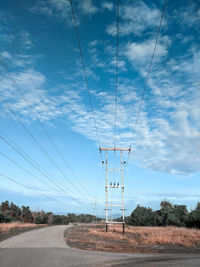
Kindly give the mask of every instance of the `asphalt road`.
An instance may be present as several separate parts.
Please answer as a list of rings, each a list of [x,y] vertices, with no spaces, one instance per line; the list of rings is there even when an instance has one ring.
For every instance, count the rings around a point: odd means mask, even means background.
[[[130,254],[110,253],[102,252],[86,251],[70,248],[67,246],[64,240],[64,231],[70,226],[55,226],[27,232],[22,234],[8,239],[0,243],[0,267],[54,267],[77,266],[98,266],[141,266],[200,266],[200,255],[194,255],[190,254],[186,255],[159,254],[155,255],[143,254]]]

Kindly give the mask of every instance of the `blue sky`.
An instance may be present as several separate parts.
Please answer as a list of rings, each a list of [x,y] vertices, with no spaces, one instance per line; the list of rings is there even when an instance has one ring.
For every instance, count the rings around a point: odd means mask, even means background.
[[[97,213],[104,215],[104,172],[102,168],[88,94],[83,75],[79,52],[74,29],[69,1],[53,0],[16,1],[6,0],[0,2],[0,61],[8,68],[9,76],[1,66],[0,75],[0,94],[6,101],[10,109],[18,115],[23,123],[56,164],[57,168],[41,149],[30,137],[16,119],[12,117],[5,104],[1,103],[0,116],[0,173],[56,200],[50,200],[0,176],[0,200],[10,200],[20,205],[25,204],[36,210],[42,209],[57,212],[94,212],[94,199],[97,199]],[[193,209],[196,202],[200,200],[200,159],[199,155],[200,147],[200,94],[199,90],[200,80],[200,36],[200,6],[198,1],[174,1],[169,0],[167,6],[148,84],[133,143],[129,162],[125,169],[125,201],[128,214],[139,204],[157,209],[161,200],[166,199],[174,203],[182,203]],[[88,79],[101,146],[114,147],[115,109],[116,18],[116,1],[73,0],[73,2]],[[126,147],[130,145],[134,125],[153,49],[162,11],[163,1],[130,1],[120,1],[119,48],[119,74],[117,114],[117,146]],[[48,173],[46,177],[5,142],[8,138],[25,152]],[[67,164],[62,159],[40,126],[39,119],[63,155]],[[48,175],[67,191],[53,190],[54,186],[47,177]],[[109,154],[109,165],[114,166],[113,154]],[[14,160],[26,170],[21,169],[8,159]],[[38,178],[52,187],[51,189],[36,179]],[[66,196],[68,193],[79,201]],[[113,191],[113,199],[119,196]]]

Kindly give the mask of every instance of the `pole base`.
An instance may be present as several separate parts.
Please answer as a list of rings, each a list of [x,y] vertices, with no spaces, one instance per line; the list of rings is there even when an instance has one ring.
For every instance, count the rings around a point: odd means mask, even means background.
[[[123,234],[125,234],[125,223],[122,224],[123,230]]]

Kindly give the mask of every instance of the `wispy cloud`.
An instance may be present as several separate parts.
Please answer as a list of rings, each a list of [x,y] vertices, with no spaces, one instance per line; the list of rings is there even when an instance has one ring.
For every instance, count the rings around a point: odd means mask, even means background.
[[[87,14],[91,15],[95,14],[98,10],[98,8],[93,4],[92,0],[87,0],[83,1],[80,5],[79,3],[79,7],[82,12],[83,13],[89,15]]]
[[[114,7],[112,2],[110,1],[106,1],[108,2],[103,2],[102,4],[102,8],[105,9],[110,10],[108,11],[112,11]]]
[[[61,0],[51,0],[47,2],[48,1],[41,0],[37,0],[36,4],[29,10],[37,14],[42,14],[51,18],[64,19],[70,24],[72,19],[71,16],[71,9],[69,1]],[[79,2],[81,1],[74,0],[76,1],[72,1],[76,9],[76,18],[78,22],[80,19],[80,15],[87,15],[91,16],[97,13],[98,12],[98,8],[94,5],[92,0],[86,0]]]
[[[21,42],[25,49],[29,49],[33,47],[34,46],[32,41],[31,38],[30,33],[24,30],[20,32],[19,35],[20,42]]]
[[[189,40],[182,41],[182,36],[178,36],[179,44],[170,32],[166,33],[161,32],[146,93],[133,142],[132,150],[133,162],[138,165],[154,170],[171,173],[191,175],[200,171],[200,124],[199,120],[200,112],[199,102],[200,98],[199,88],[200,75],[199,44]],[[119,79],[117,113],[117,145],[129,146],[132,136],[132,132],[136,118],[147,72],[155,40],[155,36],[160,18],[160,10],[152,4],[148,5],[144,2],[128,5],[122,3],[121,12],[121,23],[119,63],[120,74]],[[16,66],[26,66],[26,70],[18,69],[13,69],[13,76],[17,83],[23,90],[28,103],[40,119],[46,122],[65,117],[65,121],[70,128],[90,139],[96,141],[96,135],[85,87],[80,64],[76,64],[77,69],[72,74],[69,72],[65,82],[58,82],[52,87],[49,80],[44,73],[38,71],[36,67],[25,62],[32,60],[25,55],[19,54],[15,56],[4,49],[1,54],[2,58]],[[87,73],[91,87],[92,99],[94,103],[94,112],[102,145],[111,145],[114,139],[114,116],[115,104],[114,97],[115,45],[95,39],[89,42],[88,49]],[[0,91],[9,102],[14,110],[22,115],[24,119],[34,120],[27,107],[27,102],[20,98],[14,86],[8,78],[1,73]],[[32,11],[45,13],[50,16],[59,16],[66,19],[70,8],[66,1],[51,0],[48,4],[40,0]],[[95,14],[99,11],[92,1],[85,1],[81,8],[78,4],[79,14]],[[179,18],[189,16],[193,11],[195,18],[188,24],[193,26],[198,20],[198,11],[193,8],[186,13],[184,6],[181,14],[180,10]],[[115,35],[115,31],[111,31],[113,25],[109,25],[106,30],[110,34]],[[132,33],[136,38],[131,40],[126,37]],[[104,8],[108,8],[108,2],[103,2]],[[103,86],[97,86],[97,81],[102,82]],[[178,44],[184,45],[180,51]],[[98,74],[99,68],[103,73]],[[164,23],[168,23],[167,17]],[[29,46],[29,42],[23,41]],[[104,84],[107,78],[108,84]],[[26,32],[25,36],[30,39]]]
[[[125,56],[134,64],[138,64],[138,63],[142,64],[150,61],[150,59],[152,55],[153,48],[155,43],[155,40],[151,40],[153,39],[138,43],[135,42],[127,44],[126,49],[124,52]],[[160,59],[168,54],[168,49],[166,41],[164,44],[164,42],[158,44],[156,50],[156,55],[155,60],[156,60]]]
[[[155,29],[158,25],[160,18],[160,11],[157,7],[153,6],[151,7],[146,4],[142,1],[134,1],[136,2],[128,3],[120,5],[120,19],[119,34],[122,36],[133,34],[138,36],[143,35],[144,31],[148,29],[150,32]],[[111,24],[106,27],[106,32],[111,35],[115,36],[116,34],[116,26],[115,24]]]
[[[50,0],[47,4],[47,2],[43,0],[37,0],[36,4],[29,10],[37,14],[43,14],[50,17],[57,17],[66,18],[68,15],[70,11],[70,6],[68,1],[61,0],[61,1],[54,0]]]
[[[192,65],[197,63],[188,62],[192,66],[185,68],[179,64],[186,65],[183,60],[169,63],[170,72],[160,67],[159,73],[153,71],[149,84],[151,92],[151,97],[146,99],[143,106],[143,112],[141,112],[136,133],[133,140],[133,150],[132,154],[136,163],[145,167],[155,170],[172,173],[189,175],[193,173],[199,172],[200,160],[198,155],[200,147],[200,125],[198,120],[200,113],[199,103],[200,95],[198,91],[199,84],[194,81],[186,91],[188,84],[183,85],[179,80],[179,76],[185,75],[186,71],[189,82],[193,74]],[[14,77],[18,85],[22,88],[30,106],[34,109],[37,115],[41,120],[48,121],[67,116],[71,128],[88,138],[96,141],[96,135],[94,126],[92,123],[92,115],[87,102],[84,103],[81,94],[82,90],[79,84],[72,84],[65,85],[65,94],[61,93],[55,95],[49,94],[47,89],[49,85],[44,75],[32,69],[30,69],[24,72],[15,73]],[[132,128],[135,121],[140,99],[140,93],[137,86],[141,87],[140,83],[131,84],[130,80],[122,80],[119,83],[119,88],[117,116],[117,139],[118,145],[129,146],[132,135]],[[95,107],[95,115],[102,144],[109,146],[112,142],[114,135],[114,94],[101,90],[98,92],[92,91],[92,99],[100,103],[98,107]],[[13,109],[23,115],[33,119],[27,108],[27,102],[20,98],[11,82],[7,78],[2,77],[0,86],[1,92],[9,101]],[[171,74],[176,64],[181,67],[175,71],[178,73],[175,79]],[[150,107],[152,112],[147,112]],[[56,85],[61,88],[64,85]],[[56,90],[59,92],[64,90]]]

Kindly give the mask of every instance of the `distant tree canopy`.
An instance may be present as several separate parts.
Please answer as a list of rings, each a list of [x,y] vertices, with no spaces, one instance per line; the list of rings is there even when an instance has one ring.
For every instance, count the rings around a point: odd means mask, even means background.
[[[152,209],[151,208],[141,207],[139,204],[134,211],[133,211],[128,219],[128,223],[132,225],[141,226],[152,226],[157,224],[158,216],[156,212],[152,211]]]
[[[130,216],[126,217],[126,223],[130,225],[141,226],[180,226],[193,227],[200,228],[200,203],[197,203],[197,207],[192,211],[188,213],[187,207],[184,205],[174,205],[168,201],[162,201],[160,204],[160,209],[156,211],[154,211],[150,208],[142,207],[139,205],[133,211]]]
[[[160,204],[160,209],[155,211],[148,207],[143,207],[139,205],[132,211],[131,215],[125,218],[127,224],[137,226],[183,226],[196,228],[200,228],[200,201],[197,205],[195,209],[189,212],[185,205],[179,205],[173,204],[168,201],[162,201]],[[56,224],[81,223],[90,223],[96,221],[100,221],[101,219],[92,215],[88,214],[79,214],[69,213],[66,215],[56,215],[51,212],[37,211],[31,211],[30,207],[26,206],[19,207],[12,202],[6,201],[0,203],[0,223],[6,222],[19,221],[28,223],[45,224],[50,224],[48,225]],[[116,221],[121,221],[123,218],[117,218]]]
[[[70,213],[66,215],[56,215],[51,212],[47,212],[41,211],[37,212],[35,211],[31,211],[30,207],[26,206],[22,206],[21,208],[14,204],[13,202],[9,203],[9,201],[4,201],[6,202],[1,202],[0,207],[0,223],[6,222],[19,221],[27,223],[46,224],[52,225],[53,224],[66,224],[79,222],[80,223],[89,223],[95,221],[100,221],[101,219],[95,216],[88,214],[82,214],[78,215],[71,213]]]

